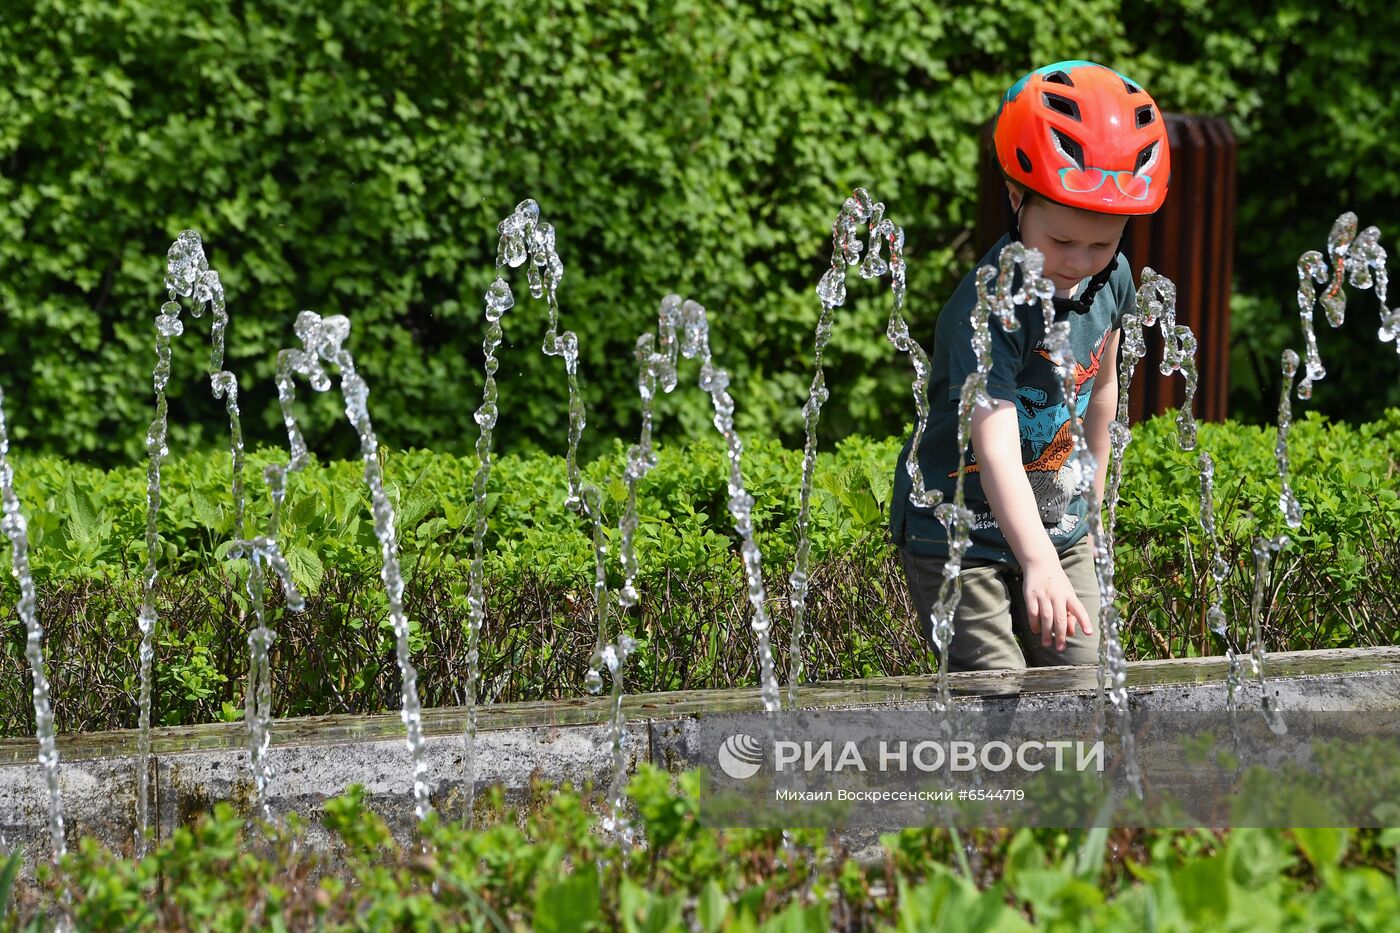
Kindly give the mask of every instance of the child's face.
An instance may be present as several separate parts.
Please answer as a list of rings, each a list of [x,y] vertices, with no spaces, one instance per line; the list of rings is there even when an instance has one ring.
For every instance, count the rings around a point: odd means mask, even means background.
[[[1045,258],[1043,274],[1054,282],[1057,296],[1067,296],[1079,281],[1104,269],[1115,254],[1127,220],[1124,216],[1094,213],[1067,207],[1036,197],[1021,212],[1020,227],[1024,244],[1040,250]],[[1019,206],[1020,192],[1012,191],[1013,208]]]

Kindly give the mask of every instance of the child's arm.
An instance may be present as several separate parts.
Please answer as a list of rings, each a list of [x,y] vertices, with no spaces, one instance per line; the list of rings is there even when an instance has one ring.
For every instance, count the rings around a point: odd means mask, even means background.
[[[972,419],[972,443],[980,469],[982,487],[1003,534],[1021,566],[1024,576],[1024,594],[1031,631],[1040,634],[1045,647],[1054,639],[1057,650],[1064,650],[1066,637],[1075,633],[1076,627],[1086,635],[1093,634],[1091,619],[1062,568],[1058,555],[1040,519],[1038,506],[1022,463],[1018,418],[1014,404],[994,398],[992,408],[975,407]]]
[[[1085,414],[1084,427],[1086,442],[1096,461],[1097,466],[1092,489],[1091,508],[1102,508],[1110,450],[1108,426],[1115,418],[1118,401],[1117,364],[1118,348],[1122,331],[1118,329],[1113,331],[1106,340],[1101,356],[1100,369],[1096,376],[1092,395]],[[1091,535],[1091,544],[1096,545]]]

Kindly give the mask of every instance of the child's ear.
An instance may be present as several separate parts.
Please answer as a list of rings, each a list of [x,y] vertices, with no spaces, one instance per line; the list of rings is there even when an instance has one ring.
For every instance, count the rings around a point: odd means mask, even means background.
[[[1007,189],[1012,211],[1015,212],[1019,210],[1025,195],[1025,188],[1018,184],[1008,179],[1006,182]]]

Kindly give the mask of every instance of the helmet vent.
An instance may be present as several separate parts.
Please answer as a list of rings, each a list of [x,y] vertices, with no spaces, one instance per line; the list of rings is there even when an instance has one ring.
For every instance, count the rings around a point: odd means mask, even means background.
[[[1141,129],[1153,123],[1155,119],[1155,114],[1151,105],[1145,105],[1135,109],[1136,128]]]
[[[1061,84],[1067,87],[1074,87],[1073,83],[1066,72],[1058,70],[1050,73],[1043,76],[1043,81],[1049,83]]]
[[[1156,162],[1157,148],[1158,144],[1153,142],[1140,151],[1137,157],[1135,165],[1133,170],[1134,174],[1139,174],[1152,166]]]
[[[1077,122],[1082,122],[1079,106],[1077,102],[1054,93],[1042,92],[1042,99],[1045,106]]]
[[[1070,163],[1081,170],[1085,169],[1084,153],[1081,145],[1076,141],[1056,128],[1051,127],[1050,131],[1052,143],[1057,151]]]
[[[1032,163],[1028,155],[1019,147],[1016,148],[1016,156],[1021,169],[1028,174],[1032,172]]]
[[[1124,83],[1127,94],[1131,95],[1141,93],[1141,89],[1124,78]]]

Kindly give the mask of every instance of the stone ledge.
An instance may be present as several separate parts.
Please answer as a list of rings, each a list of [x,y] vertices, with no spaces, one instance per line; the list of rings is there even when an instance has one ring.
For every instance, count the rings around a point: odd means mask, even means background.
[[[269,799],[275,815],[296,812],[307,818],[316,837],[316,817],[325,801],[357,783],[365,786],[367,802],[406,838],[413,828],[408,752],[398,714],[326,716],[274,721],[269,757],[276,772]],[[527,801],[535,781],[605,787],[611,772],[607,697],[480,707],[477,753],[478,787],[501,785],[511,799]],[[221,799],[251,814],[253,798],[242,723],[153,729],[152,811],[160,837]],[[1266,659],[1269,687],[1285,710],[1400,710],[1400,647],[1280,653]],[[93,835],[111,844],[130,844],[135,816],[135,730],[59,737],[63,788],[69,836]],[[623,704],[628,720],[628,770],[646,760],[677,770],[700,764],[688,737],[698,719],[710,713],[763,715],[755,688],[629,695]],[[1066,667],[950,675],[950,683],[961,704],[974,708],[1016,709],[1065,708],[1098,703],[1097,670]],[[23,845],[33,858],[47,853],[47,799],[33,739],[0,740],[0,833],[8,846]],[[1132,662],[1128,679],[1131,701],[1137,708],[1180,711],[1225,709],[1224,658]],[[916,709],[928,704],[936,685],[932,676],[909,676],[811,684],[800,691],[798,705],[805,709]],[[449,817],[461,814],[464,709],[448,706],[424,711],[425,751],[435,807]],[[1259,706],[1258,688],[1251,679],[1240,696],[1241,709]]]

